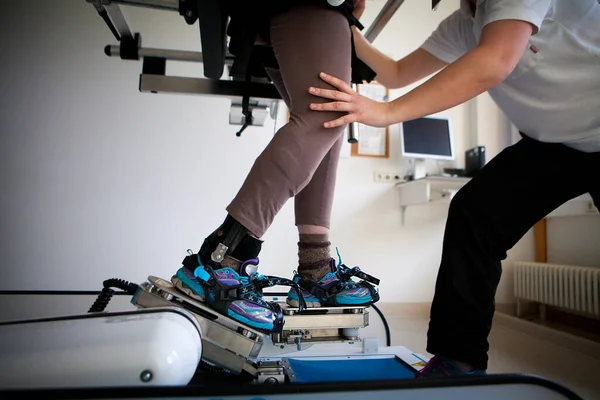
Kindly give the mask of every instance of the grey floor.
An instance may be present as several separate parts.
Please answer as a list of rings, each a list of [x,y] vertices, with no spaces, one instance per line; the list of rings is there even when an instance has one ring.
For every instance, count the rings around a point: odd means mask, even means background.
[[[600,400],[600,360],[570,350],[510,328],[500,324],[495,324],[493,328],[489,339],[490,345],[488,373],[523,373],[536,375],[553,381],[567,387],[586,400]],[[428,320],[424,318],[387,317],[392,337],[392,345],[401,345],[421,354],[430,355],[425,351],[426,345],[426,336]],[[373,325],[365,329],[373,329],[369,332],[380,334],[381,326],[379,321],[374,321],[377,318],[374,314],[371,318]]]

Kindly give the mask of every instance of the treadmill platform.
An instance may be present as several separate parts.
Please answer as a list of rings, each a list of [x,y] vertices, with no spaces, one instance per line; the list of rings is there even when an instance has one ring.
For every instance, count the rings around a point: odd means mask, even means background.
[[[278,301],[265,296],[268,301],[276,301],[282,308],[284,315],[284,325],[281,333],[268,333],[252,328],[229,317],[218,313],[203,303],[193,299],[182,292],[169,281],[155,276],[149,276],[147,282],[142,283],[130,302],[139,308],[180,307],[192,313],[200,326],[202,331],[203,361],[209,365],[223,369],[230,373],[239,374],[245,371],[254,376],[259,376],[259,367],[256,360],[266,340],[283,349],[288,345],[294,345],[299,352],[305,344],[327,343],[325,344],[344,343],[353,344],[360,341],[359,330],[369,324],[369,314],[365,306],[310,308],[301,312],[297,307],[291,307],[284,301]],[[273,366],[263,367],[272,370]],[[283,369],[279,365],[278,370]]]

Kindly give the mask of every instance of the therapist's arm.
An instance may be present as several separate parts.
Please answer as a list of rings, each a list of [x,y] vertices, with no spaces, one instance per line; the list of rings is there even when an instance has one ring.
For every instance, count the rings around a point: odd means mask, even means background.
[[[311,104],[313,110],[347,111],[346,116],[324,123],[327,128],[358,122],[373,126],[386,126],[436,113],[459,105],[501,83],[512,71],[522,57],[534,28],[532,24],[518,20],[501,20],[489,24],[484,27],[478,46],[448,66],[424,83],[390,103],[378,103],[354,92],[345,82],[330,76],[323,76],[322,79],[341,90],[310,88],[310,92],[317,96],[337,100],[329,103]]]
[[[391,89],[399,88],[407,86],[436,72],[443,68],[447,64],[423,49],[418,49],[411,53],[407,56],[397,61],[384,54],[371,44],[359,31],[354,25],[352,28],[357,56],[374,71],[377,75],[375,79],[380,84]]]
[[[523,21],[515,20],[503,20],[491,23],[483,29],[479,45],[426,82],[403,96],[390,103],[390,113],[393,117],[391,123],[401,122],[443,111],[463,103],[471,99],[501,83],[513,70],[524,53],[529,39],[533,32],[533,25]]]

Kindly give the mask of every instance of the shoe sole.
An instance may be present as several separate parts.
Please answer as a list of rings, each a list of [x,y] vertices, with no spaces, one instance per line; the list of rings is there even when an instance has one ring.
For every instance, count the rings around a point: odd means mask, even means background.
[[[374,302],[370,301],[368,302],[357,304],[340,304],[336,306],[339,307],[350,307],[354,306],[359,307],[367,307],[371,306]],[[319,308],[323,305],[319,302],[306,302],[307,309],[308,308]],[[299,303],[297,300],[291,299],[287,299],[286,302],[289,306],[297,308],[299,307]],[[337,307],[333,305],[331,306],[327,306],[330,307]]]
[[[206,301],[204,296],[199,296],[175,275],[172,276],[171,281],[175,287],[189,297],[198,301],[202,302]]]
[[[319,308],[322,306],[320,302],[306,302],[307,309],[308,308]],[[297,300],[291,299],[287,299],[286,302],[289,306],[297,308],[299,307],[299,303]]]

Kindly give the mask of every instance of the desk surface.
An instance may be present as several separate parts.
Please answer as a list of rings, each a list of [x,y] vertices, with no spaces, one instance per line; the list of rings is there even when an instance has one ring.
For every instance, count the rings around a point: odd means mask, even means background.
[[[455,184],[459,184],[463,185],[472,179],[469,177],[448,176],[436,175],[430,175],[426,177],[419,179],[407,181],[403,181],[396,184],[397,188],[398,187],[409,184],[420,183],[431,183],[448,184],[452,185]]]

